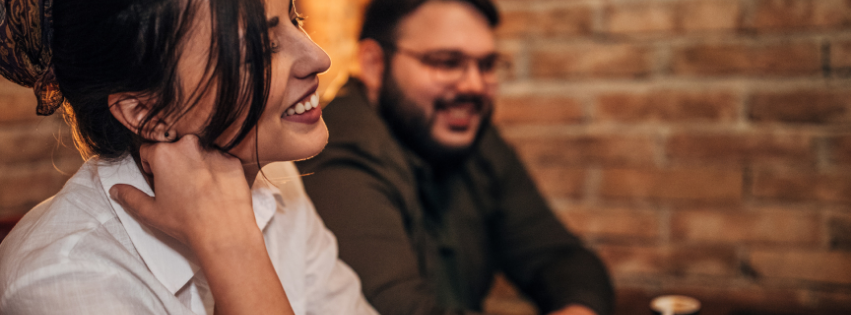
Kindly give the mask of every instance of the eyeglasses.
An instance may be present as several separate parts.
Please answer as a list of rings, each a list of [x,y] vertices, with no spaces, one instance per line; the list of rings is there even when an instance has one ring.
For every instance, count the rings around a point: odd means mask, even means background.
[[[462,52],[454,50],[439,50],[423,52],[419,52],[399,47],[394,47],[396,52],[415,58],[424,65],[433,70],[434,78],[439,81],[446,84],[456,83],[462,80],[467,73],[471,62],[476,66],[485,84],[495,84],[498,80],[498,73],[506,70],[510,67],[510,63],[501,55],[497,53],[492,53],[480,58],[468,55]]]

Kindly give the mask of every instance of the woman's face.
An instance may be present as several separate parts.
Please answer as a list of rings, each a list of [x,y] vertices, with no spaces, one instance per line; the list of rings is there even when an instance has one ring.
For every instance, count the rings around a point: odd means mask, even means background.
[[[306,159],[319,153],[327,143],[328,133],[318,105],[318,74],[326,71],[330,66],[330,57],[312,41],[301,28],[295,18],[294,5],[291,0],[267,0],[266,9],[270,40],[273,47],[271,63],[271,81],[268,101],[257,125],[244,139],[229,152],[242,160],[245,165],[256,164],[258,153],[261,165],[273,162]],[[210,26],[208,22],[205,27],[196,28],[188,41],[177,69],[184,86],[184,91],[190,91],[201,82],[208,55],[210,39]],[[180,135],[200,133],[210,114],[214,101],[215,93],[207,93],[199,104],[174,124],[173,128]],[[243,116],[226,130],[216,141],[216,145],[223,146],[236,136],[245,116]]]

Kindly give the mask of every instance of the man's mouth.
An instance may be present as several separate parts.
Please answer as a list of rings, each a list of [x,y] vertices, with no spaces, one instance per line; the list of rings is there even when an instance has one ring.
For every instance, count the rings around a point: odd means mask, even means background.
[[[476,104],[467,102],[468,103],[458,103],[448,104],[437,109],[438,114],[443,114],[450,129],[454,131],[465,131],[471,127],[472,121],[479,113],[478,105],[477,107]]]

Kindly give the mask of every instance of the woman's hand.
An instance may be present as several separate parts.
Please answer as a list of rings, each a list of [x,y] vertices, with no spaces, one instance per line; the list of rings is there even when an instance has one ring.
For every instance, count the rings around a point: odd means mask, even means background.
[[[193,248],[206,246],[234,239],[241,239],[252,233],[260,233],[253,214],[250,190],[240,161],[236,158],[217,151],[206,151],[201,148],[197,136],[188,135],[173,143],[144,144],[140,149],[140,163],[143,171],[148,177],[156,196],[152,197],[128,185],[114,185],[109,192],[115,200],[144,223],[160,230]]]
[[[250,190],[240,160],[220,152],[202,150],[197,137],[188,135],[173,143],[161,143],[143,146],[140,150],[140,167],[148,176],[156,197],[151,197],[131,186],[119,184],[110,188],[110,195],[126,210],[145,224],[158,229],[188,245],[196,256],[207,279],[215,301],[215,314],[292,314],[292,309],[266,250],[262,233],[256,223],[252,207]]]

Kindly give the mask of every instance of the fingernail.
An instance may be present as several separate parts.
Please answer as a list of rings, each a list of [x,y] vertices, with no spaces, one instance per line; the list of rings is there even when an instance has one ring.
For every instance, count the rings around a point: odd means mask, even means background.
[[[117,188],[114,186],[110,188],[109,191],[110,196],[112,199],[117,201]]]

